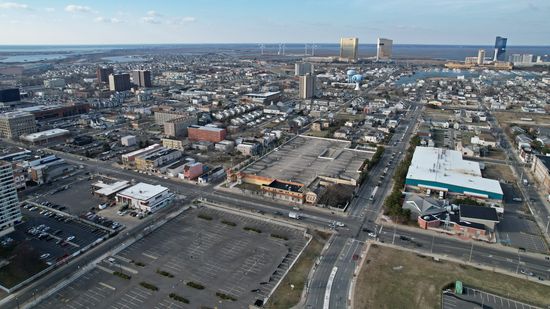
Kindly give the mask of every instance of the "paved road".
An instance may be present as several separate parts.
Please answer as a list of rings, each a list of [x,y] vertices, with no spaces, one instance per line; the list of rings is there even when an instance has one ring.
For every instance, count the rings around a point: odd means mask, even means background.
[[[328,300],[330,308],[347,308],[351,281],[356,265],[352,255],[359,255],[368,234],[361,231],[363,227],[374,230],[376,227],[375,222],[382,209],[384,198],[390,193],[393,173],[395,168],[403,157],[413,132],[413,130],[421,111],[414,103],[388,144],[392,145],[397,142],[397,146],[385,151],[379,162],[370,172],[366,182],[361,185],[356,196],[351,203],[348,210],[349,216],[345,221],[349,226],[349,231],[339,231],[339,235],[330,245],[331,258],[323,258],[311,282],[311,286],[316,287],[309,290],[306,308],[320,308],[320,304],[325,305],[326,289],[331,271],[336,266],[337,271],[333,281],[333,287],[330,291],[330,296]],[[368,200],[374,188],[378,183],[379,177],[388,166],[388,171],[377,191],[374,201]],[[387,166],[387,162],[391,159],[391,153],[397,153],[391,165]],[[335,254],[334,247],[340,250]]]

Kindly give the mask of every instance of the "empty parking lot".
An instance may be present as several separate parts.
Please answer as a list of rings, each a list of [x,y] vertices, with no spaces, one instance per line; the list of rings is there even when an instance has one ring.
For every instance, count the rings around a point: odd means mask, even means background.
[[[98,306],[105,308],[200,308],[202,307],[245,308],[259,299],[264,299],[282,277],[307,242],[303,231],[284,226],[209,208],[201,208],[184,213],[108,260],[104,261],[93,270],[40,304],[37,308],[58,308],[60,303],[69,308],[84,308]],[[187,300],[189,304],[170,297],[171,292]],[[113,274],[114,271],[132,277],[128,280]],[[153,285],[157,290],[144,287],[143,283]],[[232,300],[223,298],[228,295]]]

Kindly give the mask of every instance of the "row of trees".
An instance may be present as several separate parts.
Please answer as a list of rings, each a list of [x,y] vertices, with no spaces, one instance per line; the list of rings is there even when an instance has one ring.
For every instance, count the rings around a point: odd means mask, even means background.
[[[367,176],[369,171],[379,162],[385,150],[386,149],[382,146],[378,146],[375,153],[371,159],[366,159],[363,164],[364,167],[366,164],[366,168],[363,168],[358,182],[361,184],[363,183]]]
[[[403,159],[396,169],[393,178],[394,182],[394,186],[392,191],[385,201],[385,214],[395,219],[394,220],[403,222],[408,220],[410,216],[410,210],[402,209],[403,199],[402,188],[404,187],[407,174],[415,149],[420,143],[420,137],[416,135],[411,138],[410,144]]]

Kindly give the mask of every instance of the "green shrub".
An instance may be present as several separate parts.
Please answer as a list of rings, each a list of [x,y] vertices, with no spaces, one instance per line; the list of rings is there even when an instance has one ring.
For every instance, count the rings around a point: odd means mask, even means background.
[[[199,214],[198,217],[199,218],[210,221],[214,219],[210,216],[205,214]]]
[[[270,236],[274,238],[283,239],[283,240],[287,240],[289,239],[285,236],[277,234],[272,233]]]
[[[218,293],[217,291],[216,296],[220,298],[220,299],[233,301],[237,301],[237,298],[233,297],[234,296],[229,295],[219,292]]]
[[[193,288],[200,290],[203,290],[205,287],[201,284],[195,282],[189,281],[191,282],[187,282],[186,285]]]
[[[145,282],[141,281],[143,282],[140,282],[140,285],[145,288],[153,291],[157,291],[159,290],[158,287],[152,284]]]
[[[170,293],[169,296],[171,298],[177,301],[187,304],[189,304],[189,300],[186,298],[181,296],[174,293]]]
[[[221,223],[231,226],[233,226],[233,227],[237,225],[236,223],[230,221],[224,220],[222,220]]]
[[[131,279],[131,276],[121,272],[117,271],[116,270],[113,274],[119,277],[124,279],[129,280]]]
[[[158,269],[157,268],[156,272],[161,275],[166,277],[173,278],[174,276],[174,275],[166,271],[165,271]]]
[[[242,228],[247,231],[252,231],[258,233],[262,233],[262,231],[260,229],[252,227],[247,227],[249,226]]]

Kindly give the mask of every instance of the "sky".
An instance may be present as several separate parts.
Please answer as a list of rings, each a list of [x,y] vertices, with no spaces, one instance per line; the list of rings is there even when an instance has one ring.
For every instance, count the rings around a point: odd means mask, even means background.
[[[508,37],[508,45],[550,45],[550,0],[303,0],[118,0],[70,1],[48,0],[6,1],[0,0],[0,45],[26,44],[137,44],[184,43],[338,43],[340,37],[357,36],[361,44],[375,43],[377,37],[392,38],[395,44],[433,44],[492,45],[496,35]]]

